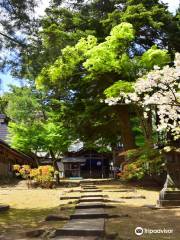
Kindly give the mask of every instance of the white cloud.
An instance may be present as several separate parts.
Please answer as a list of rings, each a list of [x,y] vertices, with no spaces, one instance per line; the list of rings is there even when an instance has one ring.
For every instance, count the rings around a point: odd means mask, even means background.
[[[162,0],[162,2],[167,3],[169,7],[169,10],[174,13],[175,13],[180,4],[179,0]]]
[[[40,0],[39,5],[36,9],[35,12],[36,10],[36,16],[39,17],[44,15],[45,14],[45,10],[48,6],[49,7],[50,0]]]

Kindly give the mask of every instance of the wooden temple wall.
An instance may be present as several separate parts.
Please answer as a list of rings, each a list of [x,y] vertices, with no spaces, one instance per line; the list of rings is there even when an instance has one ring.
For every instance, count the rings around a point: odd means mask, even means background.
[[[0,163],[0,177],[7,177],[11,175],[10,168],[10,164],[9,163],[1,162]]]

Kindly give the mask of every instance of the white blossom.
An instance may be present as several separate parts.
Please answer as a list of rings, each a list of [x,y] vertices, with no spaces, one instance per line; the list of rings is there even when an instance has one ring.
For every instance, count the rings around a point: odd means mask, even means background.
[[[171,131],[176,139],[180,136],[180,126],[179,128],[180,120],[180,53],[175,53],[174,67],[165,66],[161,70],[158,66],[154,66],[154,70],[150,72],[145,76],[138,79],[134,85],[134,93],[123,94],[121,93],[118,98],[109,99],[107,103],[110,105],[114,105],[123,99],[125,99],[125,103],[129,104],[130,103],[134,103],[143,107],[144,111],[144,117],[147,118],[147,113],[150,109],[149,106],[156,106],[158,116],[160,120],[156,130],[161,131]]]

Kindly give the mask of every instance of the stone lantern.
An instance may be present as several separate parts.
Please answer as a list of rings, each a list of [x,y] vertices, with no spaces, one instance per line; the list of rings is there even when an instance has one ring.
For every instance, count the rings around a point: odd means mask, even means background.
[[[180,151],[174,150],[171,151],[165,154],[167,170],[167,176],[165,184],[163,188],[160,192],[158,203],[159,207],[167,207],[167,206],[171,207],[176,206],[180,206]]]

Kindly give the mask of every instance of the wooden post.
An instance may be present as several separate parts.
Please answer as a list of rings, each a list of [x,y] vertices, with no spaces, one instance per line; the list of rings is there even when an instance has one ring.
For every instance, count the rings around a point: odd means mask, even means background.
[[[92,171],[91,166],[92,168],[91,163],[92,158],[91,160],[92,154],[90,151],[90,179],[92,175]]]
[[[104,164],[103,153],[101,156],[101,164],[102,168],[101,166],[102,172],[102,180],[104,177]]]

